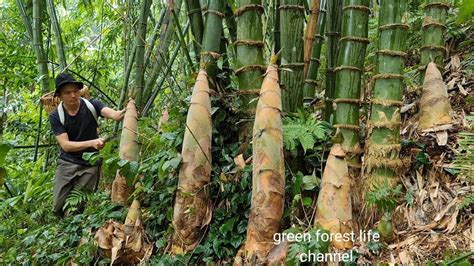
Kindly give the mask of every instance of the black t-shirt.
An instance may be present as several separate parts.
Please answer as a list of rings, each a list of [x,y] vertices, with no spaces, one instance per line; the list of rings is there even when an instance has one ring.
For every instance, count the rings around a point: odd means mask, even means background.
[[[61,124],[57,108],[49,115],[49,118],[53,133],[57,136],[66,132],[70,141],[85,141],[98,138],[98,133],[97,131],[98,125],[94,117],[91,112],[87,107],[83,99],[80,99],[80,106],[79,110],[75,116],[70,116],[64,108],[64,126]],[[90,164],[81,157],[84,152],[93,152],[98,150],[91,148],[76,152],[65,152],[61,147],[60,157],[61,159],[74,163],[82,165],[88,165]],[[105,106],[103,103],[97,100],[89,100],[94,107],[98,116],[101,116],[101,111]]]

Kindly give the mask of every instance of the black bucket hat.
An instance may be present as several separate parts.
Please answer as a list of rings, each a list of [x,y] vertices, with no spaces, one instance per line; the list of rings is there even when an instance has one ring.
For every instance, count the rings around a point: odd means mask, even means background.
[[[55,80],[56,85],[56,89],[54,95],[56,96],[59,94],[60,90],[63,86],[64,85],[70,83],[76,84],[78,87],[78,89],[82,89],[84,85],[82,82],[76,81],[72,75],[68,73],[62,73],[58,75]]]

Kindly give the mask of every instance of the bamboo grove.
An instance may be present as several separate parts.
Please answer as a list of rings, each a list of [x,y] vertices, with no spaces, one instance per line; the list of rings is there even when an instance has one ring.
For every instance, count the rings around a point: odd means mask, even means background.
[[[121,54],[123,66],[120,84],[110,105],[125,110],[124,121],[116,124],[113,130],[119,137],[119,158],[129,166],[138,168],[147,158],[140,134],[150,129],[141,125],[142,121],[157,120],[159,103],[165,97],[178,98],[178,88],[163,85],[174,82],[176,67],[187,75],[178,82],[186,83],[186,121],[179,126],[183,129],[182,143],[178,145],[180,162],[175,175],[176,181],[168,242],[165,251],[175,256],[193,253],[208,233],[216,205],[211,189],[215,178],[222,178],[223,172],[215,151],[218,147],[217,138],[230,133],[217,131],[216,112],[235,109],[242,121],[229,127],[238,127],[237,144],[248,159],[242,164],[251,164],[251,194],[248,212],[243,243],[239,243],[234,259],[236,265],[283,263],[289,248],[274,245],[274,235],[290,228],[281,228],[287,207],[288,186],[297,172],[309,172],[302,162],[287,162],[295,159],[284,150],[284,119],[304,111],[332,128],[330,148],[320,151],[321,172],[313,171],[320,178],[319,191],[310,196],[315,211],[310,222],[313,228],[343,234],[371,228],[381,223],[392,223],[385,210],[379,209],[368,201],[369,195],[381,187],[395,188],[399,184],[402,170],[408,163],[401,160],[401,115],[404,104],[406,59],[410,52],[406,42],[410,26],[409,0],[234,0],[197,0],[141,1],[121,0],[115,2],[120,18],[117,23],[123,33]],[[445,43],[446,20],[450,6],[446,0],[425,0],[423,4],[423,16],[419,62],[416,67],[419,101],[419,132],[434,132],[439,136],[446,135],[452,121],[452,110],[442,75],[447,54]],[[35,55],[39,88],[44,95],[51,90],[50,81],[55,74],[72,69],[75,63],[62,34],[61,15],[53,0],[34,0],[28,4],[23,0],[16,0],[16,5]],[[111,201],[130,209],[125,226],[140,226],[142,199],[139,195],[144,177],[136,172],[119,169],[115,174],[111,189]],[[50,24],[59,67],[56,71],[48,65],[45,37],[46,28],[45,15]],[[355,242],[332,240],[331,247],[337,250],[351,250]],[[375,41],[372,45],[369,38],[370,16],[378,17]],[[368,48],[371,44],[375,49],[375,69],[367,69]],[[283,255],[274,257],[279,248],[286,250]],[[144,259],[148,252],[137,251]],[[384,232],[386,236],[393,236],[394,232]],[[177,57],[182,64],[177,66]],[[100,33],[106,35],[107,28]]]

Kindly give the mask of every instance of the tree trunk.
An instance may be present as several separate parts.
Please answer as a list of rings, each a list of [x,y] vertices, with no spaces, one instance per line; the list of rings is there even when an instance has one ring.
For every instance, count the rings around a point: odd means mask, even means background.
[[[53,0],[47,0],[48,10],[49,8],[50,17],[54,32],[55,33],[56,45],[58,55],[58,59],[61,71],[65,70],[67,66],[67,63],[64,49],[63,44],[60,25],[57,17],[55,8]]]
[[[283,214],[285,187],[285,172],[283,150],[283,144],[281,112],[282,108],[280,87],[278,81],[278,72],[276,64],[276,58],[274,58],[268,67],[261,87],[260,96],[257,106],[253,131],[253,168],[252,191],[252,199],[245,246],[246,262],[265,263],[265,258],[270,250],[273,246],[273,235],[279,232],[281,219]]]
[[[420,49],[421,53],[420,72],[420,83],[422,83],[425,75],[425,70],[428,63],[432,61],[436,63],[441,72],[444,68],[444,59],[447,51],[444,44],[444,32],[446,28],[445,22],[447,17],[447,12],[449,9],[449,5],[447,4],[447,0],[426,0],[424,8],[425,10],[425,16],[422,27],[423,36],[422,39],[422,46]]]
[[[237,3],[237,9],[234,14],[237,20],[237,39],[234,43],[237,49],[236,62],[236,68],[235,72],[238,77],[240,96],[243,105],[242,108],[250,113],[256,106],[256,104],[249,105],[250,100],[258,96],[263,78],[262,74],[265,69],[263,65],[263,49],[264,45],[262,27],[262,16],[264,9],[261,0],[239,0]]]
[[[281,3],[279,7],[280,13],[280,32],[281,30],[280,42],[282,50],[281,57],[281,66],[280,73],[281,77],[283,112],[287,113],[296,112],[298,108],[301,108],[303,104],[304,67],[303,56],[303,40],[304,14],[305,10],[303,0],[281,0]]]
[[[318,93],[322,91],[321,86],[317,86],[317,77],[318,71],[320,64],[320,58],[322,46],[324,41],[324,37],[326,18],[326,0],[322,0],[320,3],[320,7],[318,19],[315,33],[313,38],[314,40],[310,56],[308,70],[305,81],[304,88],[304,95],[311,98],[315,97],[316,88],[318,88]]]
[[[366,149],[364,162],[366,168],[363,188],[365,193],[372,191],[378,187],[395,186],[399,181],[397,173],[403,165],[399,158],[400,144],[400,109],[402,105],[404,59],[406,55],[406,43],[408,26],[404,18],[408,5],[408,0],[383,0],[380,5],[379,14],[379,22],[378,47],[376,67],[376,74],[372,77],[374,84],[371,96],[371,110],[369,120],[367,124],[368,138],[366,142]],[[367,213],[377,219],[374,208],[370,208]]]
[[[206,17],[203,39],[200,65],[201,69],[206,69],[207,75],[211,80],[215,80],[217,73],[217,68],[216,61],[220,56],[219,51],[220,53],[221,38],[223,27],[222,20],[225,16],[223,12],[225,4],[224,1],[218,0],[210,0],[208,9],[209,10],[205,11]],[[211,88],[215,85],[211,83]]]
[[[343,0],[331,0],[327,2],[327,22],[326,26],[327,30],[326,34],[327,38],[326,60],[327,64],[326,81],[326,88],[325,92],[326,106],[325,111],[326,121],[332,121],[333,119],[331,117],[333,113],[332,106],[332,102],[334,98],[335,88],[335,70],[337,63],[338,54],[339,48],[339,41],[341,34],[342,12],[342,4]]]
[[[41,25],[41,0],[33,0],[33,24],[32,28],[33,38],[33,45],[37,60],[37,65],[38,71],[40,78],[39,77],[40,82],[41,90],[44,95],[49,89],[49,74],[47,65],[47,61],[45,55],[43,45]]]
[[[143,107],[142,98],[143,100],[144,80],[145,47],[146,41],[146,34],[147,22],[150,10],[152,0],[143,0],[139,21],[138,30],[136,36],[136,41],[137,45],[135,59],[135,78],[133,88],[130,95],[131,98],[135,99],[138,110]]]
[[[177,254],[185,253],[195,248],[202,236],[204,227],[209,224],[212,214],[212,207],[209,198],[209,191],[207,186],[210,182],[211,168],[211,136],[212,132],[210,92],[207,77],[205,70],[200,70],[194,87],[186,122],[186,128],[182,148],[182,163],[179,175],[178,188],[174,207],[173,222],[174,232],[172,238],[172,253]]]

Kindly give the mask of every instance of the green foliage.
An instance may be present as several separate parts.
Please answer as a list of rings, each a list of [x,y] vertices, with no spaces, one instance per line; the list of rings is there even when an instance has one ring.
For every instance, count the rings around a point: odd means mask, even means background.
[[[474,0],[463,0],[463,1],[459,9],[459,13],[457,18],[456,21],[457,24],[461,24],[468,21],[472,19],[472,16],[474,12]]]
[[[301,263],[299,260],[299,254],[311,252],[316,254],[320,253],[324,253],[328,252],[330,241],[324,241],[319,237],[322,233],[329,234],[329,231],[322,229],[316,228],[312,228],[312,229],[304,233],[308,233],[310,237],[309,237],[308,241],[303,241],[291,243],[289,248],[288,255],[286,258],[285,265],[300,265]],[[292,233],[296,234],[299,233],[303,233],[302,230],[298,228],[294,227],[283,231],[286,233]]]
[[[461,210],[465,209],[466,208],[471,208],[473,206],[474,202],[474,193],[472,192],[471,192],[462,197],[462,201],[459,207],[457,207]]]
[[[401,185],[398,185],[394,188],[386,184],[376,187],[371,191],[367,192],[367,201],[370,205],[375,206],[380,210],[387,212],[393,211],[400,201],[400,198],[403,194]]]
[[[322,121],[317,121],[313,116],[300,113],[300,116],[292,118],[291,117],[284,119],[283,132],[284,146],[286,150],[293,152],[301,146],[304,152],[305,153],[314,148],[316,143],[318,142],[327,140],[328,135],[330,131],[330,127],[326,122]]]

